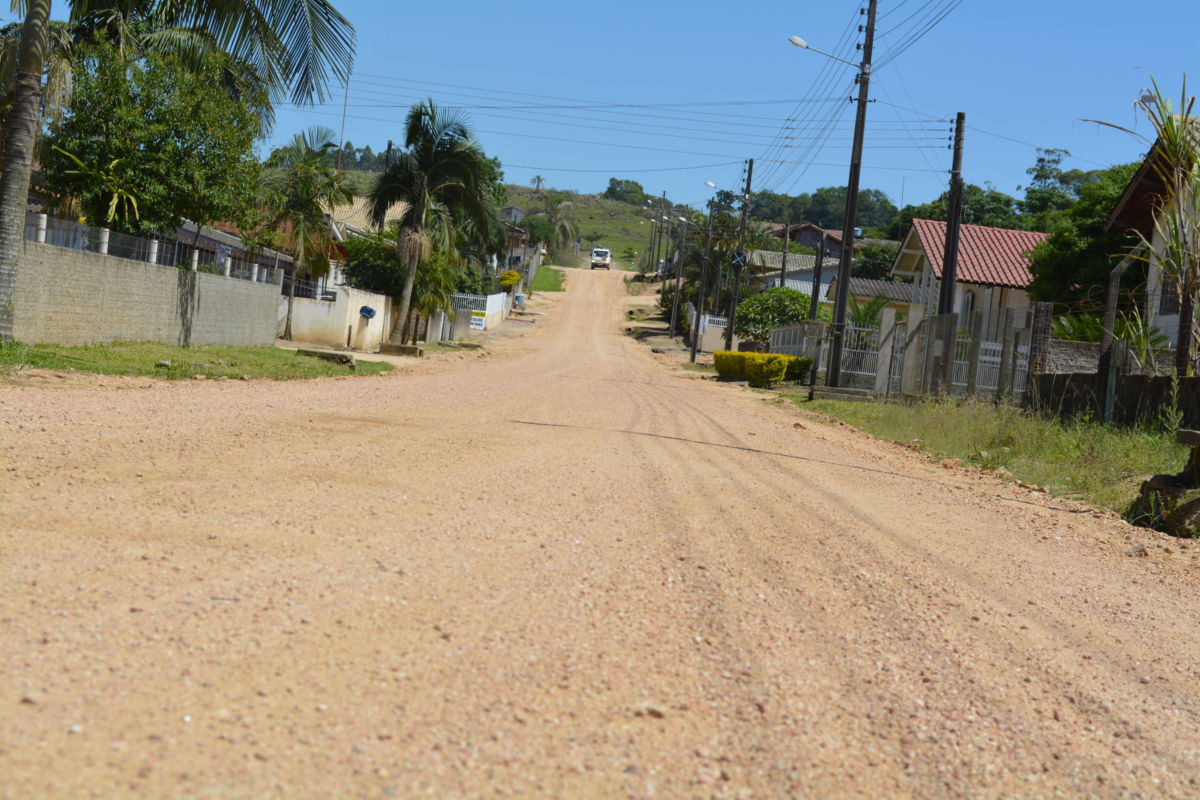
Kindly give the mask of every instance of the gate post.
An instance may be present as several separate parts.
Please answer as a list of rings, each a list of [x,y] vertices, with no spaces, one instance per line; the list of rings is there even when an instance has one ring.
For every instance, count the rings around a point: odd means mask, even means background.
[[[924,308],[920,306],[910,306],[907,319],[906,342],[902,343],[905,350],[903,360],[900,389],[902,394],[909,395],[916,395],[920,378],[918,372],[918,364],[921,348],[921,340],[928,326],[928,321],[924,319]]]
[[[880,324],[880,340],[874,379],[874,392],[876,396],[883,396],[887,394],[890,376],[897,329],[896,322],[896,310],[890,307],[882,309]]]

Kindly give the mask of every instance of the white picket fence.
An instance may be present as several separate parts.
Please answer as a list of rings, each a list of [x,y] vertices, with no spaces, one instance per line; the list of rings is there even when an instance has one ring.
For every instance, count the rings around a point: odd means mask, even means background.
[[[715,326],[723,328],[728,325],[728,319],[724,317],[718,317],[708,314],[702,314],[700,320],[699,335],[703,336],[709,326]],[[695,324],[696,310],[694,304],[690,302],[687,305],[687,323],[689,332],[695,329]]]

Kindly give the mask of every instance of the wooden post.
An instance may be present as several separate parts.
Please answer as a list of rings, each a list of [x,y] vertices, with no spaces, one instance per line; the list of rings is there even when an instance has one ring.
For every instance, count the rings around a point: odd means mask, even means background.
[[[972,313],[970,350],[966,391],[966,396],[973,399],[976,394],[981,349],[984,333],[984,316],[982,311],[977,310]]]
[[[945,315],[947,319],[943,342],[944,361],[943,366],[944,371],[941,377],[944,388],[943,394],[953,394],[953,378],[957,352],[958,327],[959,314],[955,312]]]
[[[880,331],[881,335],[879,349],[877,357],[874,391],[876,396],[883,396],[887,394],[897,330],[896,321],[896,311],[892,308],[882,309]]]
[[[920,350],[922,328],[929,323],[923,317],[924,312],[923,307],[910,307],[907,319],[906,340],[902,345],[905,349],[901,378],[901,393],[907,395],[916,394],[920,377],[917,371]]]
[[[1000,402],[1009,390],[1008,380],[1008,366],[1013,354],[1012,339],[1014,309],[1004,309],[1004,317],[1001,332],[1001,355],[997,382],[996,401]]]

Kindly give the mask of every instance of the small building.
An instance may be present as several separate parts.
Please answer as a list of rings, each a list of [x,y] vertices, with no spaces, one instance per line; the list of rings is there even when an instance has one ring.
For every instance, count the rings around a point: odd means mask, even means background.
[[[761,250],[750,252],[748,259],[749,282],[752,289],[763,290],[780,286],[780,275],[783,268],[783,253]],[[788,253],[787,258],[787,271],[783,281],[785,286],[811,295],[813,291],[816,259],[815,255]],[[828,288],[838,269],[838,258],[827,256],[823,262],[819,283],[820,287],[819,302],[829,302]]]
[[[823,240],[827,256],[840,257],[842,242],[842,230],[826,229],[811,223],[803,223],[794,225],[772,224],[771,234],[784,239],[785,233],[792,242],[811,248],[815,251],[819,250]],[[855,248],[859,249],[870,244],[889,244],[896,245],[900,243],[890,240],[859,236],[855,240]]]
[[[999,336],[1003,328],[1005,312],[1010,309],[1025,311],[1030,303],[1028,288],[1033,279],[1028,254],[1048,234],[965,224],[961,225],[955,295],[952,309],[937,309],[940,290],[947,225],[946,221],[915,219],[901,247],[891,272],[894,277],[906,280],[914,287],[911,308],[921,308],[925,315],[956,312],[963,316],[977,310],[983,312],[985,337],[992,338]]]
[[[910,306],[916,302],[916,288],[912,282],[890,281],[857,277],[851,277],[849,282],[850,290],[850,296],[861,301],[867,301],[877,297],[884,297],[888,302],[887,306],[900,312],[907,312]],[[836,296],[837,288],[837,279],[835,275],[828,289],[831,297]]]
[[[1140,235],[1150,242],[1153,249],[1157,251],[1163,243],[1156,226],[1156,218],[1167,189],[1159,176],[1157,163],[1159,147],[1157,141],[1135,173],[1107,219],[1105,230]],[[1144,320],[1167,337],[1173,348],[1177,340],[1179,324],[1180,300],[1177,279],[1165,274],[1152,253],[1146,271]],[[1129,245],[1135,245],[1132,236]]]

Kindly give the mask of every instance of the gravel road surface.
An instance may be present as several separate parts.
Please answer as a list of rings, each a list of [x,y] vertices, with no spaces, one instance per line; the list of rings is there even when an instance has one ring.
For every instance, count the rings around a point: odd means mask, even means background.
[[[1195,797],[1200,795],[1200,551],[1080,507],[932,460],[671,367],[620,332],[627,297],[620,273],[571,271],[568,293],[544,300],[547,319],[488,358],[429,364],[392,377],[285,383],[88,380],[0,384],[0,798],[746,797]]]

